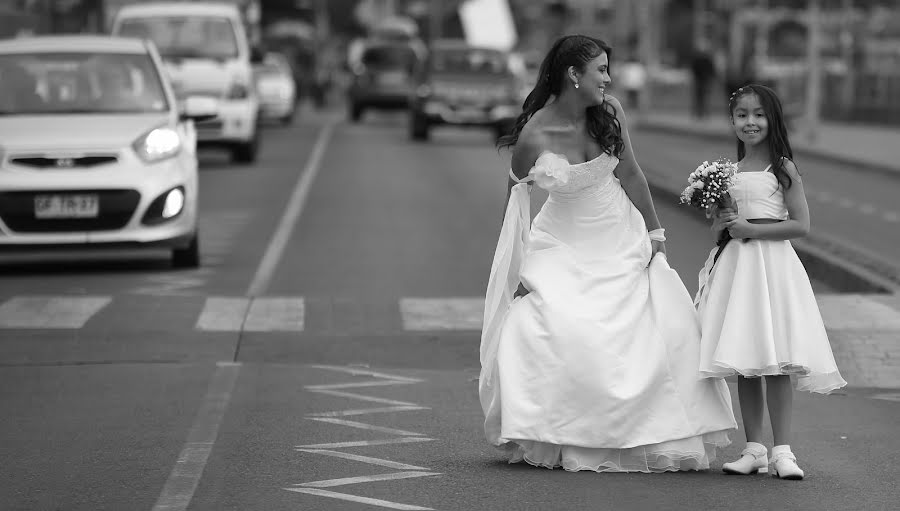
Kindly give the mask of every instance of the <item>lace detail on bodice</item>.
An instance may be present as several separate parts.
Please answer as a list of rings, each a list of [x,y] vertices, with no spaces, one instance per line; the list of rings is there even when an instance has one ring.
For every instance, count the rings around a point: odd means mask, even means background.
[[[538,186],[549,191],[552,196],[567,197],[589,195],[608,184],[612,179],[612,173],[620,159],[605,152],[593,159],[582,163],[571,164],[562,156],[545,150],[536,162],[529,175],[534,177]]]

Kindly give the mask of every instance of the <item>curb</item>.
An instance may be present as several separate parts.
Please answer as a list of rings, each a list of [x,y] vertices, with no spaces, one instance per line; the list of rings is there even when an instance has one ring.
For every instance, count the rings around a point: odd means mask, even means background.
[[[804,157],[824,159],[870,172],[894,178],[900,179],[900,168],[889,167],[875,163],[835,155],[825,154],[815,150],[797,146],[793,147],[795,154],[803,155]],[[680,136],[693,137],[711,140],[726,141],[732,141],[731,135],[725,134],[686,129],[687,125],[683,127],[653,122],[641,118],[634,129],[639,130],[653,131],[662,133],[675,134]]]

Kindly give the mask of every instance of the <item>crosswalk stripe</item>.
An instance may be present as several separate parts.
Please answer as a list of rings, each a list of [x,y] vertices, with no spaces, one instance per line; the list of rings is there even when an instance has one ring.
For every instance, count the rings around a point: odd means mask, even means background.
[[[305,306],[303,298],[255,298],[251,303],[243,329],[250,332],[291,331],[302,331],[304,327]]]
[[[48,296],[23,296],[12,298],[0,305],[0,328],[36,328],[59,329],[74,329],[81,328],[94,315],[110,303],[113,298],[106,296],[84,296],[70,297]]]
[[[211,297],[206,300],[201,314],[196,323],[195,328],[199,330],[212,331],[239,331],[243,324],[245,316],[250,304],[250,300],[245,298],[235,298]]]
[[[483,324],[484,298],[450,297],[452,298],[402,298],[399,303],[404,330],[415,331],[472,330],[480,330]]]

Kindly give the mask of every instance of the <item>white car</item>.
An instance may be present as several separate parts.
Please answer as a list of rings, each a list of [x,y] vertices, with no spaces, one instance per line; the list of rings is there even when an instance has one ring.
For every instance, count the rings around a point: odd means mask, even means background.
[[[260,105],[253,79],[252,63],[258,55],[252,49],[244,27],[241,11],[236,5],[220,2],[144,2],[124,6],[116,12],[111,29],[112,35],[145,38],[154,42],[162,57],[177,96],[202,95],[219,100],[219,117],[197,125],[198,143],[202,146],[219,146],[230,150],[233,161],[244,163],[255,162],[260,146],[259,111]]]
[[[94,246],[163,247],[172,249],[172,264],[177,267],[195,267],[200,263],[197,214],[198,174],[194,121],[216,117],[217,103],[209,98],[191,97],[179,108],[170,84],[164,78],[162,61],[151,41],[103,36],[74,35],[32,37],[0,41],[0,250]]]
[[[279,121],[283,124],[290,124],[295,116],[297,100],[296,88],[291,67],[286,58],[280,53],[271,52],[266,54],[263,62],[254,68],[257,89],[259,94],[262,107],[261,112],[262,117],[266,119],[274,119]]]

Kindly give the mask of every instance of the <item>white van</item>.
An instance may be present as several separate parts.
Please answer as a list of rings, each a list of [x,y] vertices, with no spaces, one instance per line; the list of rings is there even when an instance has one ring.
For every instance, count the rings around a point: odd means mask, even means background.
[[[216,145],[230,148],[233,161],[247,163],[255,161],[260,141],[258,122],[260,106],[253,78],[251,48],[238,7],[232,4],[209,2],[144,2],[123,6],[115,15],[111,28],[112,35],[152,39],[165,62],[169,78],[178,97],[197,96],[210,96],[219,100],[220,117],[196,124],[198,146]]]

